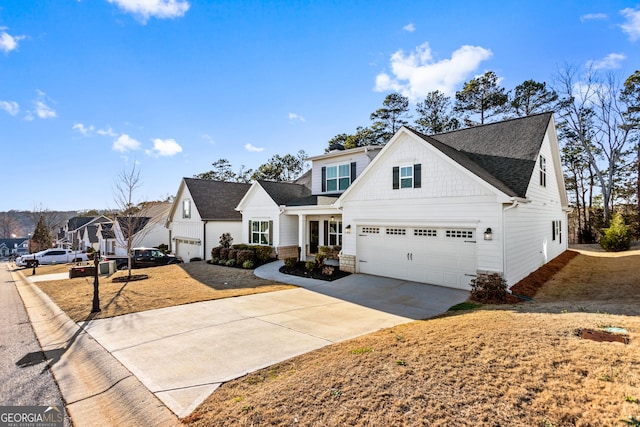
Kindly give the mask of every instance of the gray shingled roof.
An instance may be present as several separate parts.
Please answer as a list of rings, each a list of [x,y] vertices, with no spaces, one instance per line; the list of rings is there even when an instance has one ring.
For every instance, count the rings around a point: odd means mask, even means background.
[[[307,197],[311,195],[310,189],[304,185],[291,183],[260,180],[258,182],[274,201],[278,206],[287,205],[294,200]]]
[[[193,178],[184,178],[185,183],[193,199],[194,204],[203,220],[242,220],[241,213],[235,210],[235,209],[250,187],[250,184],[217,181]]]
[[[488,124],[441,134],[428,136],[411,129],[415,133],[423,139],[467,169],[506,194],[513,197],[525,197],[528,185],[537,162],[537,157],[553,112],[548,112],[535,115]]]
[[[95,216],[90,216],[88,217],[74,217],[69,219],[68,222],[68,230],[71,231],[76,230],[80,228],[90,222],[96,218]]]

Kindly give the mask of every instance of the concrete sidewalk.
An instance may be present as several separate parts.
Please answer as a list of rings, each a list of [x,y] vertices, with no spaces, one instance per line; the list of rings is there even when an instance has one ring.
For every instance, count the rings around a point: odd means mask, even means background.
[[[73,346],[99,345],[102,357],[111,357],[109,364],[93,364],[84,359],[75,363],[87,363],[85,375],[98,378],[108,377],[98,382],[106,395],[112,392],[108,384],[123,395],[118,404],[128,411],[145,406],[155,418],[152,425],[168,425],[175,420],[160,411],[149,398],[154,395],[179,417],[187,416],[205,399],[223,383],[257,370],[333,343],[346,340],[384,328],[439,314],[468,297],[468,292],[416,283],[356,274],[330,282],[284,275],[277,271],[283,262],[275,262],[256,269],[256,275],[274,280],[298,285],[300,288],[165,308],[81,323],[81,329],[58,310],[47,322],[62,318],[63,329],[68,331],[66,337],[58,339],[50,346],[69,349]],[[153,395],[139,397],[134,405],[127,396],[128,388],[138,391],[140,381]],[[69,377],[59,379],[55,363],[52,370],[61,383],[69,381]],[[75,396],[71,403],[78,405],[85,400]],[[77,410],[73,407],[69,409],[72,419],[76,419]],[[70,357],[75,351],[63,351],[64,357]],[[68,401],[65,387],[61,384],[62,391]],[[115,367],[113,357],[119,362]]]

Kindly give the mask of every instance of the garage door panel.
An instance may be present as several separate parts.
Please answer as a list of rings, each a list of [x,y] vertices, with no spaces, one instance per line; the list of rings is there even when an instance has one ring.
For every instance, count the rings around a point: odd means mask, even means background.
[[[421,228],[393,226],[383,227],[361,227],[358,234],[357,249],[360,272],[457,288],[469,289],[469,283],[476,271],[476,257],[475,230],[469,229]]]

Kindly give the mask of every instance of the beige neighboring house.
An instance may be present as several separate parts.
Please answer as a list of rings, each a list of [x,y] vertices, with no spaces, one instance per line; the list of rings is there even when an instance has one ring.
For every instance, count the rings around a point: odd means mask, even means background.
[[[225,233],[230,233],[234,243],[242,243],[242,215],[234,209],[250,187],[250,184],[217,181],[183,177],[167,219],[166,226],[170,233],[171,249],[174,254],[183,258],[184,262],[188,262],[193,259],[207,260],[211,258],[211,248],[219,246],[220,236]]]

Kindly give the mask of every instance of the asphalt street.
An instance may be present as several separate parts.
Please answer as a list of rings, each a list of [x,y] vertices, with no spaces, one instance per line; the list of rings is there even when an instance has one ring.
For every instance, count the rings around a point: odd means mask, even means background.
[[[20,296],[16,288],[15,282],[6,265],[3,261],[0,265],[0,406],[56,406],[65,412],[65,426],[71,426],[70,419],[64,408],[64,402],[60,391],[48,367],[47,360],[37,340]]]

